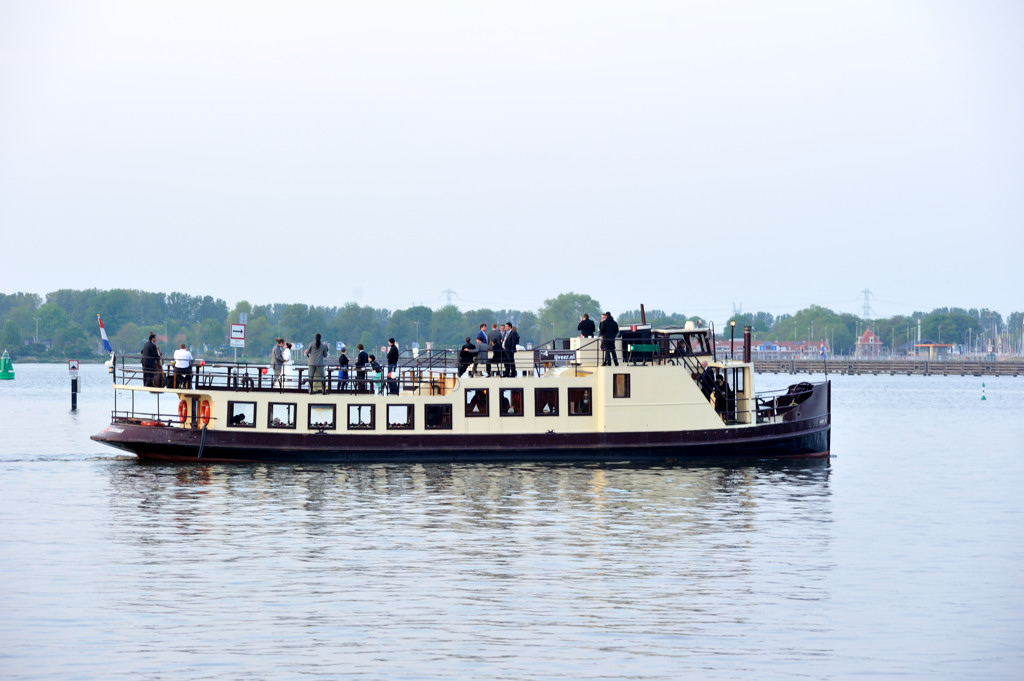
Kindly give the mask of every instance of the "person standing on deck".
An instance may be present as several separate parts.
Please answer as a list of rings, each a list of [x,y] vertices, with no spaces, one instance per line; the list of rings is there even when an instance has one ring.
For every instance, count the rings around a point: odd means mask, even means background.
[[[312,394],[316,392],[322,393],[326,393],[324,382],[324,367],[328,353],[327,345],[321,341],[321,334],[316,333],[314,342],[304,351],[307,357],[307,363],[309,374],[309,393]]]
[[[349,361],[346,352],[346,347],[342,346],[338,361],[339,368],[338,391],[340,392],[346,389],[348,380],[348,369]]]
[[[146,387],[163,387],[158,384],[159,369],[161,354],[158,346],[155,341],[156,335],[151,332],[148,337],[148,341],[144,345],[141,352],[142,356],[143,374],[143,385]]]
[[[588,314],[584,313],[577,328],[582,338],[593,338],[595,331],[595,324],[592,319],[590,319]]]
[[[520,337],[515,327],[511,322],[506,322],[507,331],[503,343],[503,351],[505,366],[504,376],[513,377],[517,376],[517,370],[515,364],[515,356]]]
[[[475,338],[476,350],[472,367],[469,371],[471,377],[479,373],[479,367],[481,363],[486,364],[488,363],[489,346],[488,341],[486,324],[481,324]]]
[[[387,393],[391,395],[398,394],[398,363],[400,352],[397,346],[394,338],[388,338],[388,349],[386,358],[387,370]]]
[[[357,382],[356,391],[361,393],[370,391],[368,383],[366,381],[366,366],[369,362],[369,357],[362,343],[358,343],[357,348],[358,352],[355,364]]]
[[[487,334],[487,341],[490,348],[490,353],[487,363],[487,372],[489,376],[494,376],[496,372],[493,367],[497,364],[497,373],[501,373],[501,368],[502,364],[501,357],[501,346],[502,334],[498,327],[497,323],[492,323],[491,329]]]
[[[602,339],[602,347],[604,354],[603,366],[609,366],[613,361],[615,366],[619,366],[615,346],[615,340],[619,331],[618,325],[613,318],[610,312],[603,313],[599,331]]]
[[[283,388],[284,352],[284,338],[275,338],[275,344],[272,350],[271,354],[273,374],[273,381],[272,385],[277,385]]]

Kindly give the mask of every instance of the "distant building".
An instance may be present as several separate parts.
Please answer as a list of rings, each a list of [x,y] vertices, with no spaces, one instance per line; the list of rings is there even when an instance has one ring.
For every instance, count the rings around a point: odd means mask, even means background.
[[[764,341],[752,341],[751,348],[752,359],[757,360],[810,359],[820,359],[823,347],[828,358],[832,358],[832,350],[827,340],[823,339],[817,343],[809,343],[805,341],[782,341],[778,340]],[[724,343],[719,339],[716,344],[716,350],[719,356],[728,357],[729,349],[728,340]],[[736,358],[742,358],[742,346],[738,340],[736,346]]]
[[[914,344],[915,354],[918,356],[924,357],[930,360],[935,360],[948,359],[951,355],[955,346],[952,344],[940,344],[926,339]]]
[[[855,344],[855,359],[878,359],[882,357],[883,353],[883,347],[880,340],[869,326]]]

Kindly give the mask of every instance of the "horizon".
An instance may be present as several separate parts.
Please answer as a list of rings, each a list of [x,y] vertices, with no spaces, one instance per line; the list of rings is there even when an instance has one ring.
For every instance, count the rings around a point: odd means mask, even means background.
[[[857,312],[848,312],[812,302],[802,307],[779,312],[764,310],[741,309],[735,312],[735,316],[750,314],[767,313],[776,319],[783,315],[791,316],[814,307],[820,307],[840,315],[851,314],[866,322],[889,319],[899,316],[911,317],[917,314],[925,316],[941,310],[955,310],[997,313],[1005,324],[1011,316],[1024,310],[1014,310],[1006,311],[986,306],[974,306],[965,308],[951,305],[938,305],[929,309],[919,309],[907,314],[879,315],[865,317]],[[246,301],[251,307],[284,306],[299,304],[326,309],[340,309],[351,303],[364,307],[381,310],[386,310],[390,313],[401,310],[407,310],[420,304],[416,304],[401,308],[369,305],[355,301],[346,301],[342,303],[316,306],[299,301],[277,301],[268,303],[244,299],[233,301],[208,293],[187,294],[199,297],[209,296],[214,300],[224,300],[230,314],[240,302]],[[686,310],[661,308],[644,304],[645,312],[661,311],[667,316],[684,315],[688,318],[698,317],[706,321],[726,322],[734,316],[733,311],[721,318],[706,316]],[[458,305],[458,301],[451,302],[461,312],[468,312],[479,309],[489,309],[495,312],[505,311],[536,312],[543,308],[543,303],[535,308],[514,308],[508,307],[496,308],[484,306],[474,307],[465,307]],[[56,289],[45,293],[26,291],[9,292],[0,291],[4,295],[26,294],[39,296],[41,304],[45,304],[47,295],[64,289]],[[136,290],[143,293],[167,296],[176,293],[187,293],[183,291],[159,291],[135,288],[126,290]],[[640,307],[638,303],[635,307],[620,310],[610,309],[616,318],[627,312],[639,312]],[[90,287],[66,290],[81,291],[95,290],[102,291],[117,290],[90,286]],[[567,294],[590,295],[585,292],[575,291],[565,291],[554,295],[551,299]],[[602,303],[601,308],[592,312],[592,318],[609,308]],[[447,303],[435,306],[425,306],[434,311],[446,307]]]

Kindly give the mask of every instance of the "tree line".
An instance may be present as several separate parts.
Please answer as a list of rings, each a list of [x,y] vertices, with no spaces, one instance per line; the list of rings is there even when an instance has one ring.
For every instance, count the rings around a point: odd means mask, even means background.
[[[551,340],[577,335],[576,327],[583,312],[598,321],[603,307],[590,295],[568,292],[544,301],[539,311],[483,308],[463,311],[451,304],[437,309],[421,306],[392,310],[348,303],[338,308],[295,303],[252,304],[243,300],[230,309],[224,300],[175,292],[167,294],[128,289],[63,289],[41,296],[31,293],[0,294],[0,346],[18,359],[58,360],[104,357],[96,315],[101,315],[113,349],[119,354],[137,354],[151,331],[167,353],[183,342],[198,356],[227,357],[236,355],[229,343],[230,326],[245,320],[245,346],[237,351],[240,358],[264,362],[276,337],[308,344],[318,332],[327,343],[363,344],[370,349],[381,347],[392,336],[402,348],[459,348],[467,336],[473,337],[481,324],[514,322],[524,343],[539,345]],[[775,316],[767,312],[745,313],[714,323],[720,336],[728,337],[731,321],[736,321],[736,336],[749,324],[757,341],[808,341],[815,344],[825,339],[834,354],[852,354],[858,338],[869,326],[887,348],[916,341],[919,324],[921,337],[937,343],[955,344],[981,350],[989,343],[1008,346],[1005,351],[1019,348],[1024,314],[1017,311],[1005,318],[990,309],[941,308],[925,313],[869,320],[814,305],[794,313]],[[654,309],[645,311],[646,322],[656,326],[682,325],[689,321],[706,326],[714,320]],[[615,315],[620,326],[641,323],[640,309],[621,311]]]

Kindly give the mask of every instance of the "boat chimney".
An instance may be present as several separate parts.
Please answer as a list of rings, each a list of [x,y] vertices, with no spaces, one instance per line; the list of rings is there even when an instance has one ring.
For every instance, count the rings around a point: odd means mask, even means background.
[[[751,345],[752,327],[748,325],[744,326],[743,337],[744,344],[743,355],[743,361],[746,363],[750,363],[751,359]]]
[[[644,304],[642,303],[641,302],[640,308],[641,320],[641,324],[646,324],[646,320]]]

